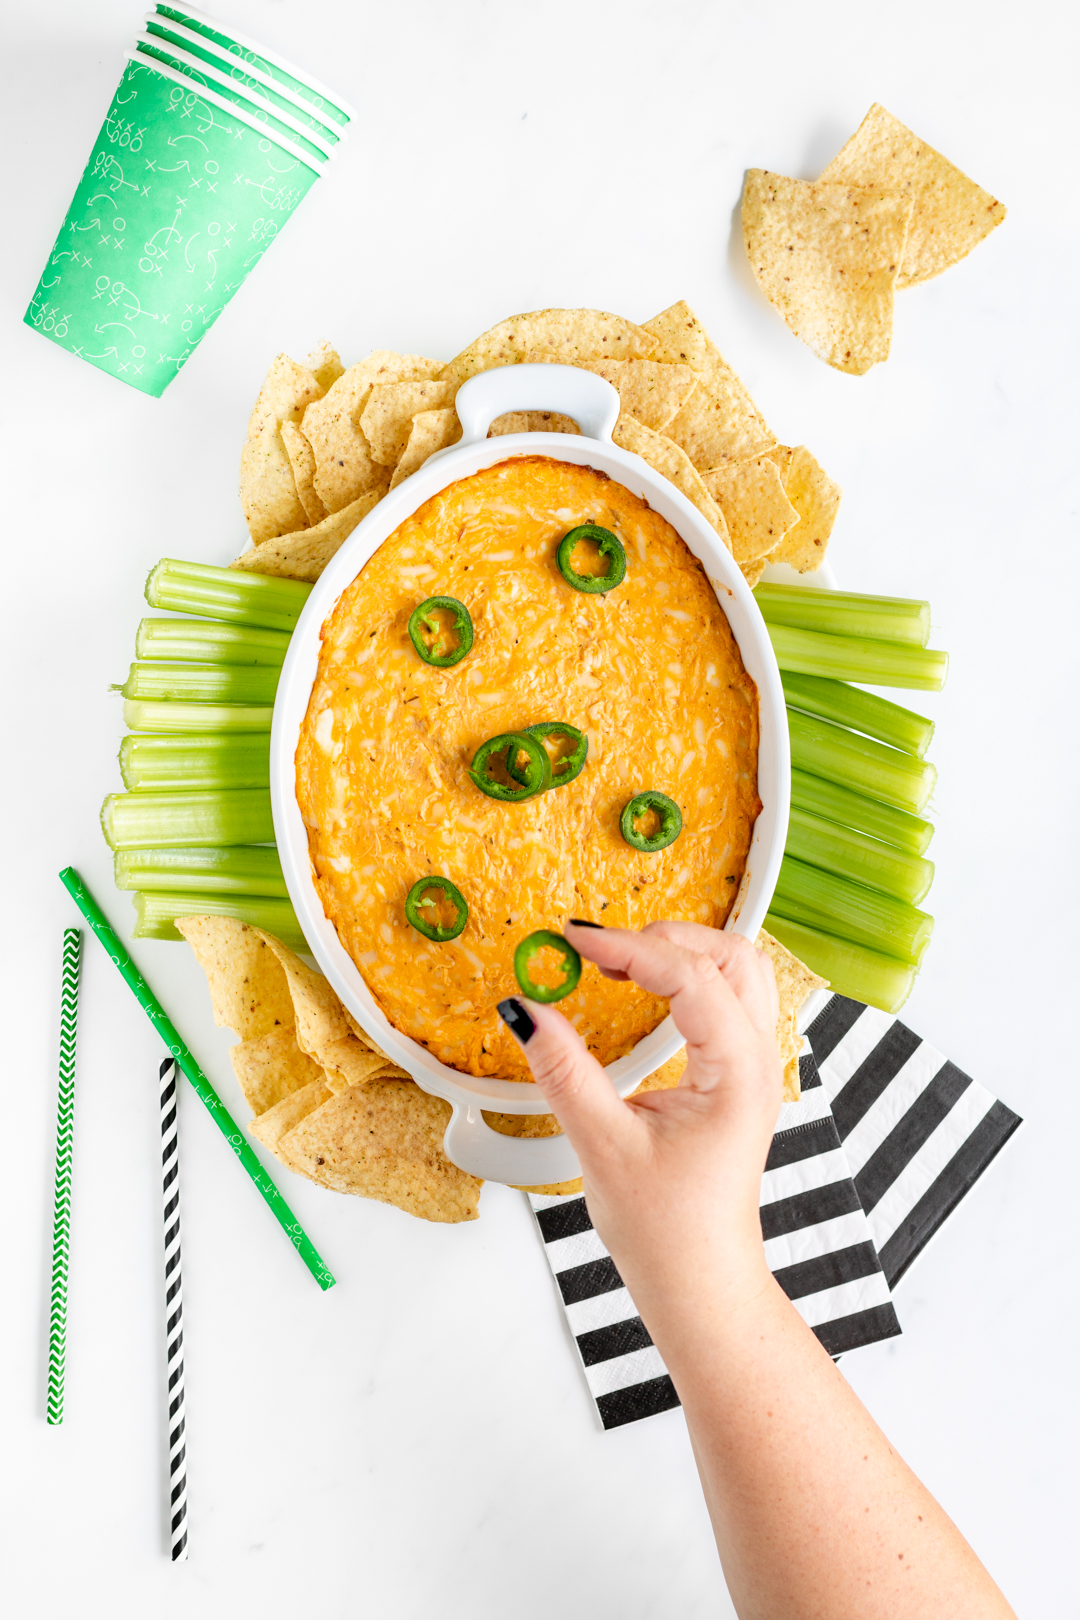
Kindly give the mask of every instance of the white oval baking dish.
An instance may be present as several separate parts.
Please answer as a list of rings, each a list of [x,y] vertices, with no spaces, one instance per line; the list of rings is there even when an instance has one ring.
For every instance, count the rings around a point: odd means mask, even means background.
[[[549,1112],[535,1084],[471,1076],[442,1064],[426,1049],[391,1026],[326,917],[313,882],[307,835],[295,794],[295,752],[317,670],[321,628],[339,597],[385,539],[415,510],[449,484],[516,455],[540,454],[602,471],[645,500],[673,526],[703,565],[734,633],[745,667],[758,688],[760,732],[758,788],[763,807],[755,825],[746,872],[726,927],[755,938],[772,896],[787,833],[790,780],[788,737],[782,684],[763,619],[738,567],[715,531],[684,495],[637,456],[616,446],[610,438],[619,413],[619,395],[604,379],[578,368],[544,364],[512,365],[482,373],[462,386],[455,401],[463,432],[458,444],[437,454],[380,501],[339,550],[313,588],[291,640],[277,690],[271,738],[271,791],[275,832],[285,880],[302,929],[323,972],[359,1025],[426,1091],[449,1102],[452,1111],[443,1142],[450,1160],[473,1175],[514,1185],[548,1185],[576,1178],[581,1169],[566,1137],[518,1138],[495,1133],[482,1119],[482,1109],[525,1115]],[[683,1040],[670,1018],[606,1071],[622,1097],[679,1050]],[[507,411],[545,410],[565,414],[578,423],[582,436],[538,432],[486,438],[491,423]]]

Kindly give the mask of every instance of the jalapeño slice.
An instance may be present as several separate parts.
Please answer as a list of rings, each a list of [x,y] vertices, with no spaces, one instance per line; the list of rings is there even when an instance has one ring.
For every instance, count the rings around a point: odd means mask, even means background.
[[[620,817],[620,829],[624,840],[634,848],[644,852],[657,852],[674,842],[682,830],[682,815],[678,805],[664,794],[649,789],[635,796],[624,808]],[[655,836],[647,837],[637,830],[636,820],[651,811],[658,817],[659,824]]]
[[[576,988],[580,980],[582,964],[580,955],[561,935],[544,929],[529,935],[518,944],[514,956],[514,971],[519,986],[524,995],[535,1001],[549,1003],[560,1000]],[[561,957],[564,976],[562,984],[552,987],[536,983],[531,976],[530,965],[534,957],[546,947],[553,949]]]
[[[415,883],[406,897],[405,911],[408,922],[426,938],[438,942],[444,942],[455,938],[462,933],[468,919],[468,905],[458,888],[447,878],[440,876],[428,876]],[[431,891],[440,891],[455,909],[454,921],[446,927],[437,922],[438,901],[432,897]]]
[[[548,786],[554,788],[570,782],[580,774],[586,761],[589,746],[587,735],[567,722],[544,722],[525,727],[526,732],[540,739],[542,748],[544,737],[565,738],[573,744],[572,748],[560,757],[551,760],[551,780]],[[524,777],[518,765],[508,764],[509,773],[518,781],[523,781]]]
[[[453,597],[437,596],[424,600],[413,610],[408,622],[408,632],[416,652],[426,664],[441,668],[450,667],[460,662],[472,648],[474,637],[473,625],[467,607],[461,602]],[[453,615],[449,632],[434,616],[440,609]],[[451,645],[447,634],[456,638],[456,645]]]
[[[574,528],[565,535],[559,544],[556,558],[558,567],[566,582],[580,592],[591,594],[607,593],[619,585],[625,577],[626,567],[625,551],[620,541],[612,532],[597,525],[587,523]],[[607,559],[608,564],[606,574],[579,574],[572,565],[572,555],[578,542],[591,542],[596,545],[601,559]]]
[[[546,749],[536,737],[528,732],[514,732],[497,736],[484,742],[474,756],[469,775],[476,786],[489,797],[509,802],[520,802],[544,791],[551,783],[551,763]],[[501,777],[492,775],[492,767],[502,772]]]

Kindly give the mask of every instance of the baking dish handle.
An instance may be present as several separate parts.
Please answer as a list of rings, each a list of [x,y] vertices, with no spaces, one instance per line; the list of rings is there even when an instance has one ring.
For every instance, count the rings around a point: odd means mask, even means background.
[[[618,391],[601,376],[572,366],[540,363],[501,366],[479,374],[461,386],[454,401],[462,428],[462,439],[455,448],[484,440],[493,421],[507,412],[546,411],[566,415],[576,422],[584,436],[609,442],[620,411]]]
[[[539,1138],[524,1138],[507,1136],[493,1130],[483,1119],[480,1107],[474,1104],[455,1104],[443,1138],[446,1155],[458,1168],[478,1177],[521,1187],[546,1186],[575,1179],[580,1175],[580,1164],[567,1138],[563,1135]]]

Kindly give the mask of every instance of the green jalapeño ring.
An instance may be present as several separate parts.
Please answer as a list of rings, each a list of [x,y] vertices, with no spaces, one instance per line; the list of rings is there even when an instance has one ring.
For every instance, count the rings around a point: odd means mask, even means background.
[[[556,561],[562,576],[574,589],[587,594],[600,594],[609,592],[623,582],[626,571],[625,551],[620,541],[611,531],[594,524],[584,524],[574,528],[564,536],[558,547]],[[574,568],[571,560],[574,549],[579,542],[593,542],[597,547],[600,558],[608,558],[608,569],[604,575],[579,574]]]
[[[514,956],[514,970],[518,985],[525,996],[537,1002],[550,1003],[560,1000],[572,992],[579,983],[582,967],[582,960],[579,954],[561,934],[541,929],[529,935],[518,944]],[[533,958],[544,948],[551,948],[560,955],[564,976],[563,983],[554,987],[537,984],[532,978],[530,968]]]
[[[547,751],[539,740],[528,732],[516,732],[497,736],[483,743],[473,759],[469,774],[475,785],[488,797],[509,802],[521,802],[545,791],[551,782],[551,762]],[[489,767],[502,756],[508,779],[505,783],[492,779]],[[526,755],[526,762],[522,765],[521,754]]]
[[[545,722],[527,726],[526,732],[539,738],[542,744],[545,737],[564,738],[573,743],[572,751],[551,762],[551,780],[548,788],[555,788],[566,784],[576,778],[584,768],[589,748],[587,735],[570,724],[562,722]],[[519,781],[525,780],[516,764],[508,764],[509,774]]]
[[[663,793],[647,790],[633,797],[622,811],[620,818],[620,830],[625,841],[637,850],[650,853],[659,851],[673,843],[681,833],[683,821],[679,806]],[[636,827],[636,820],[652,810],[659,818],[659,827],[654,837],[644,837]]]
[[[437,596],[425,600],[414,609],[408,621],[408,632],[415,650],[425,663],[440,668],[452,667],[464,659],[473,646],[474,630],[469,612],[463,603],[453,597]],[[439,610],[450,612],[453,621],[449,631],[457,636],[457,647],[450,647],[445,639],[447,632],[433,616]],[[430,644],[425,639],[425,632],[432,638]]]
[[[405,906],[406,917],[412,927],[430,941],[444,942],[458,937],[465,928],[469,914],[468,905],[458,888],[447,878],[440,876],[428,876],[415,883],[406,897]],[[438,901],[431,897],[432,890],[441,892],[455,908],[455,918],[449,926],[444,926],[433,920]],[[424,910],[429,910],[432,915],[427,917]]]

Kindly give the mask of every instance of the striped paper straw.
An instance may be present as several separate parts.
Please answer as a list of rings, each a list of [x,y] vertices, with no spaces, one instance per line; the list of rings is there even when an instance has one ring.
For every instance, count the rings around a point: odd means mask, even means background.
[[[284,1230],[294,1248],[323,1291],[333,1286],[336,1281],[262,1164],[183,1041],[75,869],[69,867],[59,872],[60,879],[170,1051],[211,1115],[235,1155]]]
[[[163,1188],[167,1383],[170,1511],[170,1549],[172,1562],[188,1557],[185,1405],[178,1137],[176,1082],[177,1064],[172,1057],[162,1060],[159,1070]]]
[[[54,1216],[47,1401],[47,1423],[58,1426],[63,1420],[73,1138],[76,1026],[81,954],[81,932],[70,927],[64,931],[54,1202]]]

